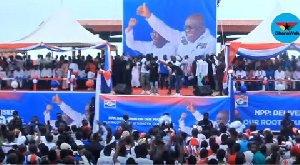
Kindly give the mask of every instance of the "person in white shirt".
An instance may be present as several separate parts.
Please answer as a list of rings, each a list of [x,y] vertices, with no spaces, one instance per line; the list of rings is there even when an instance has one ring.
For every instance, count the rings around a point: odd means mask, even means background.
[[[20,89],[21,87],[22,89],[24,84],[22,83],[25,82],[21,79],[24,78],[24,72],[22,69],[21,71],[19,67],[17,67],[15,71],[13,73],[13,78],[18,79],[17,81],[19,85]]]
[[[262,69],[259,65],[259,68],[258,66],[255,72],[255,78],[258,79],[263,79],[266,75],[265,71],[263,70]]]
[[[274,74],[275,80],[284,80],[285,78],[285,72],[283,71],[281,65],[280,67],[279,65],[278,70],[275,71],[275,76]],[[285,90],[286,85],[285,81],[275,81],[275,90]]]
[[[238,67],[234,74],[234,79],[241,80],[242,80],[246,78],[246,73],[243,69],[242,71],[242,67]],[[245,82],[243,81],[241,81],[240,84],[242,86],[243,86]],[[233,81],[233,85],[235,86],[236,82],[237,81]]]
[[[151,34],[152,41],[135,41],[134,38],[133,31],[133,27],[137,24],[137,20],[135,18],[131,18],[129,22],[128,28],[125,29],[126,41],[126,45],[130,48],[134,50],[136,50],[145,55],[148,54],[152,53],[156,55],[154,56],[158,56],[158,59],[161,60],[163,59],[163,55],[167,55],[169,58],[171,55],[175,55],[176,51],[176,47],[169,42],[154,30]]]
[[[145,91],[149,96],[150,92],[150,65],[151,55],[149,54],[147,54],[146,57],[141,60],[141,79],[142,93],[140,94],[145,94]]]
[[[77,72],[78,72],[79,68],[78,69],[78,64],[77,64],[75,59],[74,58],[70,64],[69,69],[72,69],[72,71]]]
[[[211,35],[209,30],[205,26],[205,22],[204,17],[200,14],[195,14],[191,15],[186,19],[185,24],[185,31],[180,31],[173,29],[167,25],[153,14],[150,12],[145,3],[137,9],[137,14],[145,17],[151,27],[163,37],[167,40],[172,44],[176,45],[177,49],[176,53],[182,57],[188,54],[191,60],[190,63],[191,63],[195,56],[201,55],[212,54],[216,54],[216,38]]]
[[[34,69],[31,70],[31,78],[35,77],[33,76],[36,75],[37,75],[38,78],[42,77],[41,76],[41,72],[38,65],[36,65],[35,64]]]
[[[263,69],[259,66],[258,66],[254,74],[255,78],[255,79],[260,80],[262,81],[257,81],[254,83],[255,85],[256,90],[261,90],[262,88],[262,82],[266,76],[266,74],[264,70],[261,70]]]
[[[43,143],[47,146],[49,151],[52,149],[54,149],[56,147],[56,143],[53,142],[53,135],[49,134],[48,133],[45,137],[45,140],[47,140],[41,143]]]
[[[236,120],[234,122],[230,123],[230,126],[228,127],[233,128],[240,134],[243,133],[244,128],[245,130],[245,126],[241,121],[241,117],[240,116],[236,116]]]
[[[41,65],[41,78],[51,78],[52,76],[52,71],[50,67],[48,66],[50,65],[45,65],[45,67],[42,67]],[[45,80],[40,82],[41,83],[41,87],[44,89],[50,89],[51,85],[50,86],[51,81],[49,80]]]
[[[199,60],[197,60],[196,77],[197,75],[198,81],[198,86],[203,86],[203,78],[205,78],[208,74],[208,64],[205,60],[201,59]]]
[[[57,64],[53,70],[52,73],[52,77],[55,78],[62,78],[62,72],[61,68],[59,64]]]
[[[52,75],[52,71],[47,65],[44,69],[42,66],[41,73],[41,77],[44,78],[51,78],[53,74]]]

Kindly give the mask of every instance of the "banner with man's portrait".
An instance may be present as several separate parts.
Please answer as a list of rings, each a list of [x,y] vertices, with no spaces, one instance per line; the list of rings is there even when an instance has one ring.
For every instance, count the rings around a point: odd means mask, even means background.
[[[174,55],[178,55],[182,57],[187,55],[193,60],[195,56],[210,55],[216,53],[216,0],[174,0],[170,1],[152,0],[146,0],[142,1],[138,0],[123,0],[123,44],[124,52],[132,56],[142,55],[153,53],[154,58],[156,56],[161,60],[163,55],[171,56]]]

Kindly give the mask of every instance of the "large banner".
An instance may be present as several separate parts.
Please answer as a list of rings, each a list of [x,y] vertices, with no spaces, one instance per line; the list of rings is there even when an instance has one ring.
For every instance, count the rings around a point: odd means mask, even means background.
[[[246,94],[236,93],[235,96],[235,101],[236,109],[238,110],[238,114],[242,117],[243,122],[248,128],[251,123],[256,123],[258,129],[270,128],[273,130],[280,130],[280,124],[284,117],[283,117],[285,113],[290,113],[291,115],[290,119],[295,121],[295,125],[299,127],[300,123],[299,117],[300,115],[300,106],[299,102],[300,98],[300,92],[247,92]]]
[[[123,45],[124,51],[130,55],[135,56],[141,54],[146,55],[144,54],[152,53],[160,59],[165,55],[169,56],[174,55],[178,55],[182,56],[189,55],[190,59],[194,61],[194,57],[199,55],[214,54],[216,53],[216,0],[138,0],[123,0]]]
[[[38,116],[40,123],[45,123],[45,119],[50,121],[51,125],[54,125],[56,118],[57,120],[56,114],[61,113],[64,120],[70,125],[74,124],[79,125],[82,119],[89,115],[87,111],[87,105],[91,102],[91,98],[95,96],[95,93],[90,92],[84,93],[86,92],[0,92],[0,113],[1,111],[0,119],[0,123],[3,124],[7,123],[12,117],[13,111],[18,111],[19,115],[23,120],[23,124],[27,124],[32,120],[33,116]],[[47,106],[49,112],[45,113]]]
[[[178,129],[178,122],[180,118],[182,113],[186,113],[185,126],[191,127],[196,124],[197,120],[195,118],[192,113],[187,110],[187,106],[193,105],[200,114],[209,113],[210,119],[215,123],[225,123],[229,122],[229,118],[230,98],[228,97],[171,97],[139,96],[126,96],[104,95],[100,95],[100,120],[108,124],[112,129],[116,129],[119,127],[119,123],[123,120],[123,115],[125,114],[129,115],[129,120],[133,125],[133,129],[141,131],[148,131],[152,127],[159,124],[159,120],[161,116],[165,113],[169,113],[176,129]]]

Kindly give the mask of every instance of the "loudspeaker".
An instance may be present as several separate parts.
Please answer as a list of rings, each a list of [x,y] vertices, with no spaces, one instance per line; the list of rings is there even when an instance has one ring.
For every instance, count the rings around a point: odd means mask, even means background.
[[[212,91],[209,85],[204,85],[206,86],[197,86],[194,91],[195,92],[193,92],[195,96],[211,96],[213,92]]]
[[[115,88],[115,94],[124,95],[132,94],[131,93],[131,91],[128,91],[126,88],[126,84],[117,84]]]

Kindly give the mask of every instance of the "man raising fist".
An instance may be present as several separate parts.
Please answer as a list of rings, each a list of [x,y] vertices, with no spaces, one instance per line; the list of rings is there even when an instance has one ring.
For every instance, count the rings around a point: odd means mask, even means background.
[[[155,31],[154,31],[150,34],[151,36],[152,41],[138,41],[134,40],[133,29],[133,27],[137,25],[137,21],[135,18],[131,18],[128,24],[128,26],[125,30],[126,40],[126,45],[130,48],[134,50],[136,50],[145,55],[147,54],[151,54],[151,53],[158,57],[159,61],[163,59],[163,55],[167,55],[169,57],[173,55],[175,55],[176,47],[168,42],[167,40],[160,35]]]

